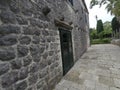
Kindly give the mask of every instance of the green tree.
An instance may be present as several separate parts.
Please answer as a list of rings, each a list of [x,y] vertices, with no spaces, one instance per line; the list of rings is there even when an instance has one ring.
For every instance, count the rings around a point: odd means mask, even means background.
[[[106,21],[103,25],[104,28],[103,35],[104,33],[103,37],[108,38],[112,36],[112,31],[111,22]]]
[[[97,32],[98,34],[104,30],[103,28],[103,24],[102,20],[98,20],[97,23]]]
[[[115,31],[117,30],[118,32],[119,28],[119,23],[116,17],[115,16],[112,20],[111,24],[112,26],[112,30]]]
[[[90,7],[91,8],[96,5],[99,5],[100,7],[104,4],[106,4],[106,8],[109,13],[110,11],[110,13],[115,15],[116,16],[120,16],[120,0],[91,0]]]

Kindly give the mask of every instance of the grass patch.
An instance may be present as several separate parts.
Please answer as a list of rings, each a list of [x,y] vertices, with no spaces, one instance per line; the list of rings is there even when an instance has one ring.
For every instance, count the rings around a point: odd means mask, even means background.
[[[91,44],[109,44],[111,42],[111,38],[104,38],[102,39],[95,39],[91,40]]]

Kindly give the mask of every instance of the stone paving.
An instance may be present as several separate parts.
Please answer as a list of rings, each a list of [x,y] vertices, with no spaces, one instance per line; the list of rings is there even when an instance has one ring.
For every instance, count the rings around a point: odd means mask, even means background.
[[[87,52],[79,59],[73,67],[63,78],[58,85],[57,84],[54,90],[120,90],[120,47],[118,46],[113,45],[109,44],[101,44],[99,45],[94,45],[90,47],[89,48]]]

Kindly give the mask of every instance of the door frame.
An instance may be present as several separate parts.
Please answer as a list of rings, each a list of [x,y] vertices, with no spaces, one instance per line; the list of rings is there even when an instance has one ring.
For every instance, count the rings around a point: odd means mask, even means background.
[[[73,48],[72,37],[72,31],[70,30],[68,30],[64,28],[58,28],[59,32],[60,40],[61,50],[62,64],[63,72],[63,76],[71,69],[74,64],[73,52]],[[70,38],[68,43],[70,43],[71,44],[68,48],[68,50],[71,49],[71,53],[69,52],[68,52],[71,56],[70,65],[67,67],[69,68],[66,72],[65,70],[65,66],[63,65],[65,65],[64,61],[64,57],[63,53],[64,55],[63,48],[62,42],[63,44],[62,39],[64,38],[61,37],[61,33],[64,33],[66,32],[67,35],[69,31],[70,35],[69,33],[70,36],[68,37]],[[62,32],[62,31],[63,31],[64,32]],[[68,45],[69,45],[70,44],[68,44]]]

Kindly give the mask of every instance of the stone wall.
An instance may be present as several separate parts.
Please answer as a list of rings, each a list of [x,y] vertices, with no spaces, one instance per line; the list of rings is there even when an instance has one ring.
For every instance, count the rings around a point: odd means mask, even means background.
[[[120,39],[112,39],[111,44],[117,45],[120,46]]]
[[[79,0],[75,0],[74,4],[75,6],[70,5],[69,1],[63,0],[0,0],[0,90],[52,90],[52,89],[57,82],[62,78],[62,62],[61,55],[60,40],[58,28],[54,23],[54,19],[56,18],[60,19],[64,17],[64,21],[69,23],[72,22],[73,29],[72,32],[73,47],[74,59],[75,61],[78,60],[83,53],[87,48],[87,40],[85,27],[86,23],[85,24],[84,10],[81,13],[81,3]]]

